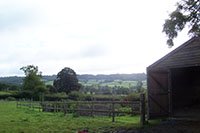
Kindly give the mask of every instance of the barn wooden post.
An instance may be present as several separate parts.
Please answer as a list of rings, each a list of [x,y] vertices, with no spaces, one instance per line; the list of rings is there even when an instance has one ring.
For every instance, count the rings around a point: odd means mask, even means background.
[[[144,126],[145,122],[145,94],[143,93],[141,94],[140,95],[140,122],[141,126]]]
[[[172,87],[171,74],[171,70],[168,70],[168,90],[169,104],[169,115],[171,118],[172,112]]]

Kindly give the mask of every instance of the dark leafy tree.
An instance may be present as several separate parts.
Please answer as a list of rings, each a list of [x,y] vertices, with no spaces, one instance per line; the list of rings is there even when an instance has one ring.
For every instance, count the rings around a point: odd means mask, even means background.
[[[189,29],[188,33],[192,36],[200,36],[200,0],[181,0],[181,1],[177,3],[177,7],[175,11],[174,11],[170,14],[168,19],[166,19],[164,24],[163,27],[163,32],[167,35],[168,39],[167,42],[168,46],[172,46],[174,45],[173,40],[175,38],[178,36],[178,32],[182,31],[185,27],[187,24],[189,28]]]
[[[67,94],[71,92],[72,91],[77,91],[79,90],[81,86],[78,82],[77,76],[74,70],[73,70],[70,68],[66,67],[60,71],[57,75],[57,77],[54,81],[53,84],[57,91],[58,89],[58,92],[66,92]]]

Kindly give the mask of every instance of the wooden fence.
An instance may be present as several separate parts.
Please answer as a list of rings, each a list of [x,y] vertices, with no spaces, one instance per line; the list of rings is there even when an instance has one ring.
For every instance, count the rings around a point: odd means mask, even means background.
[[[95,116],[99,115],[110,116],[112,117],[112,122],[114,122],[116,116],[129,114],[133,115],[140,114],[140,121],[141,125],[144,125],[145,123],[145,98],[144,94],[141,94],[140,99],[141,100],[131,101],[65,101],[61,102],[55,101],[46,101],[42,102],[28,101],[18,101],[17,103],[17,107],[20,108],[28,108],[34,110],[49,112],[62,112],[65,114],[69,113],[73,113],[78,115],[91,116]]]

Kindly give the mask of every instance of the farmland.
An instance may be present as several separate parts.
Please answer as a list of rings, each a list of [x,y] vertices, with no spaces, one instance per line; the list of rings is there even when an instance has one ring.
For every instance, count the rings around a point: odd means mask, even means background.
[[[83,86],[96,87],[94,88],[104,87],[108,87],[112,88],[121,87],[127,89],[133,88],[138,85],[137,84],[138,81],[134,81],[128,80],[129,81],[117,80],[108,81],[104,80],[96,80],[90,79],[92,80],[83,81],[79,81],[79,83]],[[142,81],[143,85],[142,87],[144,88],[147,88],[146,84],[146,80],[144,80]],[[46,81],[45,84],[48,85],[53,85],[53,81]]]
[[[94,114],[94,117],[88,116],[75,115],[74,111],[63,114],[65,112],[42,112],[37,109],[24,108],[22,107],[17,109],[15,100],[19,100],[30,99],[35,100],[33,96],[34,94],[29,96],[30,92],[22,89],[22,77],[10,77],[8,78],[0,78],[2,83],[1,84],[0,99],[3,99],[5,101],[0,101],[0,132],[11,133],[9,132],[20,133],[51,132],[55,132],[76,133],[76,132],[84,129],[88,129],[90,133],[109,133],[123,129],[134,129],[140,127],[140,116],[133,114],[129,115],[129,113],[121,115],[115,115],[115,112],[123,112],[130,111],[130,109],[126,107],[119,105],[114,106],[108,105],[109,109],[113,111],[112,115],[102,116]],[[72,92],[68,93],[55,91],[52,88],[53,82],[56,76],[44,76],[42,80],[49,87],[43,96],[43,100],[47,102],[72,101],[74,102],[79,101],[93,101],[91,100],[102,102],[115,100],[120,101],[134,100],[138,99],[139,93],[137,90],[138,86],[145,88],[146,84],[145,75],[140,76],[141,74],[135,76],[129,75],[96,75],[98,76],[90,75],[79,75],[79,82],[81,86],[80,90],[76,92]],[[91,104],[92,114],[95,112],[97,105]],[[133,95],[127,96],[130,92],[135,94]],[[130,78],[137,78],[134,80]],[[133,93],[135,92],[138,94]]]
[[[77,75],[78,80],[82,83],[91,84],[89,83],[93,83],[112,82],[110,83],[115,82],[115,83],[121,81],[145,81],[146,79],[146,74],[142,73],[134,74],[118,74],[102,75],[104,74],[93,75],[87,74]],[[21,85],[23,82],[23,78],[25,77],[11,76],[9,77],[0,77],[0,83],[3,83],[15,85]],[[46,76],[45,75],[41,78],[47,83],[45,84],[50,84],[52,85],[54,80],[56,79],[56,75],[52,75]]]
[[[40,112],[36,110],[32,110],[24,108],[16,108],[16,102],[0,101],[0,132],[6,132],[4,133],[10,132],[20,133],[49,132],[57,132],[74,133],[78,131],[79,130],[88,129],[90,133],[100,133],[104,132],[108,133],[123,127],[124,128],[135,128],[139,127],[139,116],[120,116],[116,118],[116,122],[112,123],[110,117],[101,117],[95,116],[94,118],[92,117],[82,117],[84,116],[75,117],[71,114],[67,114],[65,117],[63,113],[58,113]]]
[[[96,80],[90,80],[86,82],[80,82],[82,85],[87,86],[97,85],[102,86],[116,87],[121,86],[119,87],[129,88],[135,86],[136,86],[137,82],[138,81],[126,81],[118,80],[110,81],[106,81],[98,80],[100,81]],[[144,85],[146,85],[146,81],[143,81]]]

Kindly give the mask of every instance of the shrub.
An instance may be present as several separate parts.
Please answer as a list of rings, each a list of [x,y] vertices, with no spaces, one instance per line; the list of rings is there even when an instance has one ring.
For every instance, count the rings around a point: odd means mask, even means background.
[[[57,90],[54,86],[50,85],[46,85],[47,90],[51,93],[57,93]]]
[[[87,101],[92,101],[92,99],[93,99],[91,95],[86,95],[88,94],[84,95],[84,100]]]
[[[22,99],[23,98],[27,99],[31,99],[33,97],[33,93],[30,91],[24,91],[26,90],[18,92],[17,97],[17,98]]]
[[[73,91],[69,93],[68,98],[71,100],[75,100],[76,101],[80,100],[84,100],[84,95],[81,93],[77,91]]]
[[[67,93],[54,93],[50,94],[46,94],[44,98],[46,102],[47,101],[60,101],[68,99],[68,95],[65,94]]]
[[[132,93],[128,95],[124,98],[124,101],[133,101],[141,99],[140,98],[140,94],[138,93]]]
[[[78,112],[73,112],[72,115],[75,119],[76,118],[80,116]]]
[[[13,97],[10,96],[5,99],[8,101],[15,101],[17,100]]]
[[[18,94],[16,92],[12,91],[5,92],[1,91],[0,95],[0,99],[8,99],[6,98],[11,97],[18,98]]]

